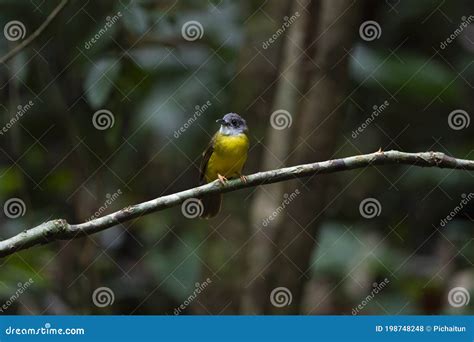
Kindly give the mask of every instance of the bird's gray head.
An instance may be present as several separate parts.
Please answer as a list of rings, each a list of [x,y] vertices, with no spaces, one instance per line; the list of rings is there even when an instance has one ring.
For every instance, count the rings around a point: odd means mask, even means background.
[[[223,118],[216,121],[216,122],[221,124],[220,133],[224,135],[237,135],[248,132],[248,128],[245,120],[236,113],[227,113]]]

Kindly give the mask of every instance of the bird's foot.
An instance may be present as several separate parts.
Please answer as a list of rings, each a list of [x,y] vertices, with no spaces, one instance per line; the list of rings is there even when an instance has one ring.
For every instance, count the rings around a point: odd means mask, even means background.
[[[247,183],[248,182],[248,178],[244,175],[240,175],[240,179],[243,183]]]
[[[228,182],[228,179],[224,176],[220,174],[216,175],[218,176],[218,179],[221,184],[224,185]]]

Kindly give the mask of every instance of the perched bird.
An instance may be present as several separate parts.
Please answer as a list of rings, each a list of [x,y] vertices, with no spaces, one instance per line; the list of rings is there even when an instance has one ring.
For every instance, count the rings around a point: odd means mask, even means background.
[[[247,134],[248,128],[245,120],[236,113],[228,113],[223,118],[215,121],[221,125],[219,130],[213,137],[203,155],[200,171],[200,185],[208,183],[217,179],[224,184],[230,178],[240,177],[244,182],[247,179],[242,174],[242,170],[247,158],[249,144],[249,140]],[[222,194],[204,195],[201,199],[203,206],[202,218],[211,218],[219,213],[222,201]]]

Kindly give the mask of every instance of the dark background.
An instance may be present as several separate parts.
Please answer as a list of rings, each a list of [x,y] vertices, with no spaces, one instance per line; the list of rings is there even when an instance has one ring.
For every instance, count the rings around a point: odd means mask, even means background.
[[[455,110],[464,110],[464,119],[472,119],[474,74],[474,25],[466,26],[445,48],[441,46],[474,11],[473,1],[352,1],[348,0],[292,1],[71,1],[38,39],[0,67],[0,125],[5,125],[29,100],[35,104],[0,137],[0,203],[16,197],[24,203],[23,217],[0,216],[0,238],[7,238],[50,219],[63,217],[73,224],[87,220],[113,197],[104,214],[129,205],[197,186],[199,157],[218,126],[214,121],[232,110],[245,117],[250,128],[251,148],[245,173],[383,150],[440,151],[459,158],[474,159],[473,124],[457,130],[450,127],[448,115]],[[16,253],[0,260],[0,303],[6,303],[22,284],[31,278],[33,282],[3,313],[11,314],[171,314],[187,300],[183,314],[349,314],[386,278],[389,284],[362,307],[359,314],[473,314],[473,303],[457,308],[449,305],[448,294],[453,287],[474,290],[473,202],[464,206],[447,225],[440,222],[474,189],[474,173],[397,165],[371,167],[228,193],[220,215],[209,221],[185,218],[180,206],[124,223],[95,235],[71,241],[60,241]],[[16,19],[24,24],[26,40],[56,6],[56,1],[0,1],[0,26]],[[279,131],[270,125],[272,112],[285,109],[291,116],[291,127]],[[114,302],[102,308],[94,305],[93,292],[103,286],[113,292]],[[94,127],[93,114],[102,109],[110,111],[114,124],[103,131]],[[181,27],[191,20],[202,25],[202,37],[192,41],[184,39]],[[369,19],[380,25],[380,37],[367,42],[358,30]],[[378,217],[364,218],[358,207],[368,197],[379,202]],[[281,308],[271,304],[271,292],[285,286],[292,301]],[[387,100],[388,106],[354,139],[353,132]],[[10,41],[0,35],[0,55],[4,55],[22,41]],[[121,15],[88,49],[86,45],[119,11]],[[189,297],[208,277],[212,283],[189,302]],[[282,210],[277,209],[296,188],[300,194]],[[174,133],[191,118],[195,118],[183,134]],[[209,101],[211,105],[198,117],[193,113]],[[265,218],[279,210],[273,221],[264,225]],[[277,38],[267,47],[264,43],[275,34]]]

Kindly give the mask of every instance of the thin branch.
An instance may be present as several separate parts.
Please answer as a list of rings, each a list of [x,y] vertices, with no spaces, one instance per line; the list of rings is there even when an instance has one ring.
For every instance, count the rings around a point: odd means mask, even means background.
[[[56,8],[51,12],[43,23],[29,36],[18,45],[10,51],[7,54],[0,58],[0,65],[5,63],[16,55],[24,49],[34,41],[49,25],[67,4],[70,0],[62,0]]]
[[[294,166],[257,173],[247,176],[247,181],[243,183],[240,179],[230,180],[226,185],[222,185],[217,181],[194,188],[161,197],[145,202],[127,207],[103,217],[79,224],[69,224],[65,219],[57,219],[49,221],[0,242],[0,258],[39,244],[43,244],[57,240],[68,240],[96,233],[126,221],[145,215],[179,205],[188,199],[201,197],[206,194],[231,192],[236,190],[298,178],[306,177],[317,174],[332,173],[375,165],[405,164],[421,167],[433,167],[474,171],[474,160],[455,159],[440,152],[407,153],[396,151],[390,151],[384,152],[380,151],[374,153]]]

